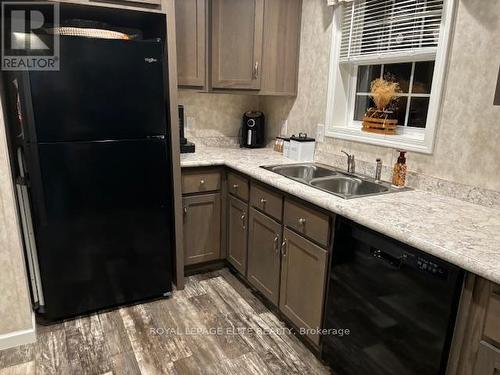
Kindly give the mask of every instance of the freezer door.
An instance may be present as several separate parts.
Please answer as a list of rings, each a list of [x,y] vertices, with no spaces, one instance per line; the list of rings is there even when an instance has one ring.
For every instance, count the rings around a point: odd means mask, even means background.
[[[32,102],[27,111],[33,111],[30,123],[31,142],[47,142],[144,138],[150,136],[165,135],[167,127],[164,81],[163,43],[154,41],[130,41],[67,37],[61,37],[60,71],[29,71],[29,83],[26,89],[26,100]]]
[[[171,258],[174,247],[172,231],[173,219],[170,164],[165,142],[161,140],[140,141],[90,142],[45,144],[39,145],[41,179],[32,181],[32,189],[41,190],[44,201],[34,203],[36,240],[46,308],[43,318],[49,321],[58,320],[101,309],[162,296],[171,291]]]

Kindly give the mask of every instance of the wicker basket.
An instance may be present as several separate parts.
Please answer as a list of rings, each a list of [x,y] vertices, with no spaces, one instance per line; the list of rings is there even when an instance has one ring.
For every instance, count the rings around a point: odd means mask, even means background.
[[[366,113],[363,119],[363,125],[362,130],[368,132],[387,135],[395,135],[398,122],[398,119],[392,119],[393,113],[394,112],[385,110],[386,111],[379,110],[375,108],[369,108]]]

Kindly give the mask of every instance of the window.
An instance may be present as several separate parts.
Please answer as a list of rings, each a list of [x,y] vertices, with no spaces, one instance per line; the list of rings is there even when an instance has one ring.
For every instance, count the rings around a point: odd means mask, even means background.
[[[445,63],[453,5],[453,0],[355,0],[350,4],[336,8],[333,34],[326,122],[328,136],[427,153],[431,153],[440,103]],[[373,105],[370,95],[370,84],[376,77],[398,82],[401,89],[395,107],[394,116],[398,121],[397,135],[383,135],[363,132],[361,124],[366,110]]]
[[[418,128],[425,128],[430,98],[430,93],[432,85],[432,80],[434,68],[434,61],[419,62],[375,65],[367,65],[359,66],[357,72],[356,95],[354,102],[354,114],[353,121],[362,121],[367,108],[374,105],[369,96],[371,82],[375,79],[385,77],[390,80],[399,82],[401,92],[398,97],[395,114],[400,126],[404,126]]]

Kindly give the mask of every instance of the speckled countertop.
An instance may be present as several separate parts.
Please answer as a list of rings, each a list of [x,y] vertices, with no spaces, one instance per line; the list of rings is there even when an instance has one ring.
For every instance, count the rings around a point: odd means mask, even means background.
[[[224,165],[248,175],[253,178],[352,220],[358,223],[447,261],[494,282],[500,283],[500,211],[435,194],[416,190],[383,195],[346,200],[297,182],[264,169],[259,166],[295,162],[269,149],[248,150],[224,148],[199,148],[195,154],[182,154],[181,159],[181,167],[192,167]]]

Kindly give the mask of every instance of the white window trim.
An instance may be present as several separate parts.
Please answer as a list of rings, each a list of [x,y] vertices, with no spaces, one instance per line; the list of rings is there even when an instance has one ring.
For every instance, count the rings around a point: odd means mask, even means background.
[[[426,125],[425,129],[400,127],[402,134],[392,135],[385,135],[363,132],[361,128],[361,123],[352,120],[354,105],[350,105],[355,94],[355,86],[352,82],[356,80],[354,64],[340,64],[341,27],[343,7],[337,7],[334,12],[334,18],[332,28],[332,35],[326,117],[325,121],[326,127],[325,136],[346,140],[400,149],[428,154],[432,154],[434,146],[446,76],[446,70],[455,11],[456,0],[444,0],[442,18],[437,53],[427,56],[422,54],[417,58],[409,53],[396,53],[389,61],[386,57],[382,60],[375,59],[362,61],[363,64],[380,64],[415,61],[423,61],[431,59],[435,59],[434,73]]]

